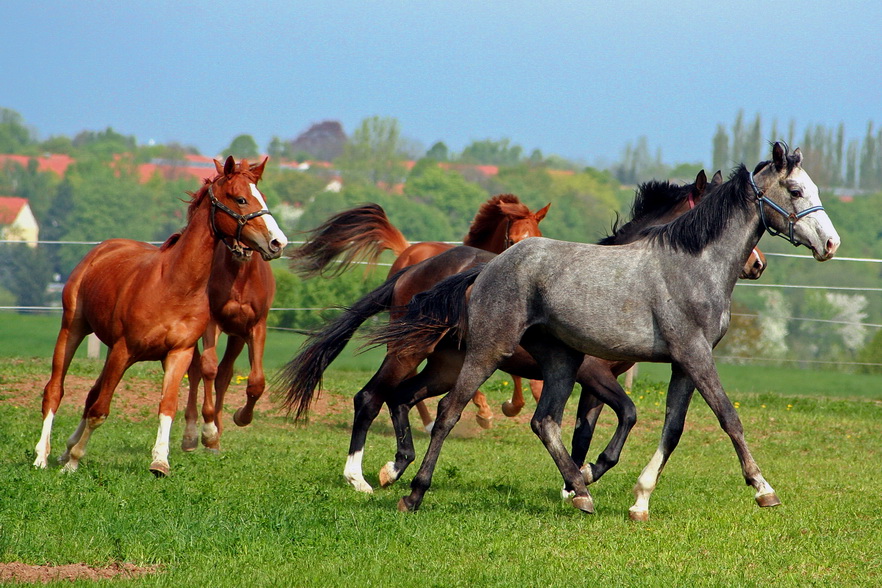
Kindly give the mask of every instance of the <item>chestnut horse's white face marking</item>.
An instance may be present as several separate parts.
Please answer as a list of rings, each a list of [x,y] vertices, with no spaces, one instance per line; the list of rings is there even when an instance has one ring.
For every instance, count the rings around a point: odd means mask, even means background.
[[[283,248],[287,245],[288,241],[286,236],[280,228],[274,218],[270,213],[261,217],[264,221],[265,224],[273,239],[279,243],[281,248]],[[258,201],[262,208],[264,210],[268,211],[268,207],[262,194],[254,183],[249,184],[249,185],[252,196]]]

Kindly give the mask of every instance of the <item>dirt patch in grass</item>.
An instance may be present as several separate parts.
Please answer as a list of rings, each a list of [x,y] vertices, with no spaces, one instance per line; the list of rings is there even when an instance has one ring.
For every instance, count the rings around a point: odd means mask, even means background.
[[[10,563],[0,563],[0,582],[35,583],[48,583],[54,581],[69,580],[67,581],[83,580],[94,581],[119,577],[129,579],[155,573],[161,570],[157,566],[145,567],[124,563],[116,563],[102,567],[90,566],[83,564],[71,564],[55,566],[45,565],[32,565],[16,562]]]

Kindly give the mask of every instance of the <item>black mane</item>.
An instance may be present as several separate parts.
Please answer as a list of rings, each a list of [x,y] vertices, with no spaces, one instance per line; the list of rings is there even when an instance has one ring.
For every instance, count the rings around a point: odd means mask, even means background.
[[[659,181],[653,180],[644,183],[639,186],[632,205],[630,215],[630,220],[620,227],[618,216],[612,228],[612,234],[599,241],[598,245],[613,245],[626,243],[649,226],[653,225],[655,221],[664,217],[690,194],[695,184],[688,184],[684,186],[678,186],[668,181]]]
[[[750,173],[742,163],[731,174],[727,181],[712,191],[691,211],[665,225],[661,225],[647,228],[641,233],[646,237],[665,244],[674,249],[697,255],[709,244],[718,238],[734,213],[749,210],[753,205],[752,192],[750,188]]]

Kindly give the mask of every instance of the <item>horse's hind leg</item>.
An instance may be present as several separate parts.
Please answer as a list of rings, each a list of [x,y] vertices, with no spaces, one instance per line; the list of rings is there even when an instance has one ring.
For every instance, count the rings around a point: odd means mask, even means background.
[[[594,513],[594,506],[581,472],[567,451],[561,438],[561,423],[566,403],[572,392],[577,371],[584,358],[583,354],[557,341],[545,338],[539,339],[525,338],[522,344],[534,357],[542,368],[544,387],[542,395],[531,422],[531,428],[542,441],[561,473],[566,488],[571,489],[573,493],[573,506],[587,513]]]
[[[370,380],[354,397],[354,412],[349,451],[344,471],[344,477],[357,491],[371,493],[373,489],[363,476],[362,463],[364,448],[369,428],[378,415],[384,402],[389,399],[395,389],[419,362],[403,364],[396,356],[387,355],[379,369]]]
[[[197,409],[199,385],[202,377],[201,365],[201,355],[197,347],[196,348],[188,370],[188,384],[189,386],[187,403],[185,411],[185,428],[181,446],[182,451],[189,452],[194,451],[198,446],[199,441],[198,430],[198,413]]]
[[[238,427],[247,426],[252,422],[254,407],[265,391],[265,376],[263,368],[263,357],[266,335],[266,323],[260,323],[252,329],[251,338],[248,344],[250,368],[246,390],[246,403],[234,413],[233,420]]]
[[[64,394],[64,380],[76,350],[84,338],[90,331],[84,320],[75,318],[73,311],[69,310],[65,313],[53,353],[51,377],[44,387],[42,405],[42,429],[40,438],[35,448],[36,458],[33,465],[39,468],[47,468],[51,446],[51,432],[55,416]]]
[[[85,454],[87,444],[92,434],[107,418],[113,394],[126,369],[131,365],[129,353],[124,344],[120,343],[111,347],[108,351],[106,360],[101,373],[87,396],[82,419],[78,427],[68,440],[66,450],[59,459],[60,463],[64,464],[63,471],[72,472],[78,468],[79,462]]]
[[[462,364],[463,353],[459,352],[437,351],[429,356],[427,365],[417,376],[409,378],[397,387],[392,398],[387,402],[395,431],[397,443],[396,461],[387,462],[381,470],[379,476],[382,487],[386,487],[397,481],[415,458],[415,451],[411,434],[408,415],[411,407],[421,402],[426,398],[439,396],[448,392],[454,385]]]
[[[523,394],[523,389],[522,378],[513,375],[513,393],[511,399],[504,402],[502,405],[501,409],[504,415],[508,417],[513,417],[518,415],[524,406],[525,402]]]
[[[577,424],[573,439],[573,459],[579,465],[583,464],[597,419],[603,406],[600,401],[610,406],[617,416],[617,426],[613,436],[595,463],[581,468],[587,485],[595,482],[606,472],[618,463],[622,450],[630,432],[637,420],[636,408],[619,383],[609,364],[587,357],[580,369],[578,379],[582,386],[582,395],[580,399]]]
[[[476,390],[473,396],[472,401],[478,409],[476,416],[476,420],[481,428],[486,429],[492,428],[492,423],[493,415],[488,403],[487,399],[484,393],[479,390]]]

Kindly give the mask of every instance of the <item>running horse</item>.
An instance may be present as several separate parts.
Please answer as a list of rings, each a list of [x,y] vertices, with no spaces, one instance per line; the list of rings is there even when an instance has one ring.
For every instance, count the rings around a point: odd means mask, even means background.
[[[304,279],[321,275],[337,275],[358,259],[371,264],[376,263],[381,253],[390,249],[396,256],[388,275],[392,276],[400,270],[451,249],[455,245],[436,241],[411,244],[389,220],[382,208],[376,204],[366,204],[334,215],[310,233],[304,244],[291,253],[292,266]],[[502,194],[491,198],[481,205],[463,241],[463,245],[497,254],[528,237],[542,236],[538,224],[547,214],[550,204],[534,213],[513,194]],[[478,389],[471,400],[479,408],[475,418],[482,428],[490,428],[493,415],[485,395]],[[394,306],[403,307],[413,296],[424,289],[421,285],[411,290],[398,289]],[[417,404],[425,429],[431,430],[432,417],[424,403]],[[514,378],[515,393],[523,395],[521,378]],[[333,260],[339,260],[340,264],[332,265]]]
[[[443,282],[411,303],[412,329],[421,345],[426,331],[443,320],[456,323],[456,313],[462,313],[461,328],[467,327],[468,346],[462,368],[451,392],[439,403],[439,412],[426,455],[411,485],[411,493],[399,501],[399,511],[417,511],[429,486],[444,441],[475,388],[482,384],[519,345],[527,349],[541,367],[545,388],[531,423],[573,493],[573,507],[592,513],[594,506],[581,471],[560,442],[560,425],[564,407],[585,354],[613,361],[647,361],[673,364],[661,442],[635,484],[635,503],[629,510],[630,518],[643,521],[649,518],[649,498],[668,459],[680,439],[688,406],[695,388],[700,392],[734,445],[746,483],[754,488],[756,503],[763,508],[781,504],[750,452],[738,414],[722,387],[711,352],[728,329],[732,291],[748,255],[766,231],[809,248],[818,262],[832,259],[841,241],[820,200],[817,187],[802,167],[802,155],[798,148],[792,155],[782,143],[772,145],[772,160],[759,163],[752,173],[740,164],[725,183],[689,212],[670,223],[649,229],[643,238],[629,245],[606,247],[536,238],[518,244],[489,262]],[[399,331],[394,352],[406,354],[409,340]],[[452,291],[464,292],[470,286],[471,296],[450,297]]]
[[[651,218],[651,223],[655,225],[665,224],[694,208],[707,192],[720,186],[723,181],[721,170],[716,171],[708,184],[705,173],[702,169],[697,175],[694,183],[687,186],[688,190],[684,190],[685,197],[671,200],[666,194],[650,182],[641,186],[632,204],[629,221],[622,226],[618,226],[618,220],[614,223],[611,234],[597,243],[601,245],[621,245],[638,239]],[[760,278],[767,265],[766,259],[760,248],[754,248],[745,263],[739,278],[743,279],[756,280]],[[522,388],[516,387],[510,400],[506,400],[501,407],[503,414],[508,417],[517,416],[525,404]],[[627,378],[635,373],[636,362],[610,362],[609,367],[615,378],[625,372],[626,376],[625,390],[630,391],[631,384]],[[590,431],[598,418],[603,405],[595,397],[591,402],[587,418],[591,418]],[[541,395],[542,385],[541,380],[532,380],[530,388],[534,399],[538,404]]]
[[[265,260],[278,258],[288,241],[268,209],[256,184],[261,178],[266,161],[252,166],[243,160],[238,167],[232,157],[227,158],[219,174],[204,183],[189,203],[186,227],[160,247],[125,239],[110,239],[94,247],[73,270],[62,293],[63,319],[52,359],[52,373],[42,395],[42,433],[36,448],[35,467],[47,468],[52,425],[64,392],[64,379],[78,345],[92,331],[108,346],[107,357],[99,377],[88,394],[80,424],[68,440],[66,450],[59,459],[65,472],[76,471],[92,434],[107,418],[114,391],[128,367],[140,361],[161,360],[164,372],[159,410],[159,427],[149,470],[157,476],[168,476],[170,469],[168,460],[170,427],[177,408],[180,383],[190,364],[199,337],[204,333],[210,317],[207,289],[216,247],[221,240],[232,239],[258,252]]]
[[[363,477],[362,460],[367,432],[384,402],[388,405],[396,433],[397,448],[395,460],[385,464],[379,474],[381,486],[387,486],[395,482],[415,457],[407,414],[410,408],[424,398],[444,394],[454,385],[464,355],[456,340],[446,346],[438,347],[430,342],[418,353],[388,353],[378,371],[354,398],[355,410],[349,453],[343,475],[357,491],[370,492],[374,490]],[[340,352],[360,325],[370,316],[388,308],[398,289],[411,290],[416,283],[424,289],[459,270],[464,270],[492,259],[496,255],[462,246],[447,251],[404,270],[364,297],[306,342],[304,350],[287,365],[278,380],[286,390],[285,404],[299,417],[307,411],[325,370]],[[618,416],[619,424],[613,438],[592,470],[595,480],[618,462],[618,456],[637,415],[633,404],[618,384],[615,377],[628,367],[624,364],[612,366],[597,358],[586,358],[578,375],[583,391],[578,422],[573,442],[573,457],[582,463],[587,453],[596,420],[603,403],[611,405]],[[701,200],[707,188],[706,176],[702,170],[693,184],[678,186],[668,182],[649,182],[639,187],[632,210],[633,218],[621,227],[614,226],[614,234],[602,242],[609,244],[622,243],[637,239],[641,229],[689,209],[687,202]],[[499,368],[516,376],[539,379],[541,372],[533,359],[520,349]],[[415,378],[405,379],[425,359],[428,366]]]
[[[275,293],[275,280],[269,263],[234,241],[224,240],[216,246],[208,287],[210,319],[203,337],[203,353],[196,347],[189,371],[189,391],[185,414],[186,424],[181,446],[183,451],[194,451],[199,443],[197,406],[199,383],[203,383],[204,394],[201,415],[203,419],[201,439],[204,446],[212,450],[219,450],[223,425],[222,416],[225,396],[232,379],[236,360],[247,344],[250,369],[247,380],[245,405],[234,411],[233,422],[239,427],[252,423],[254,407],[263,394],[266,380],[263,365],[267,328],[266,321]],[[227,343],[222,361],[218,363],[217,346],[221,333],[227,334]]]

